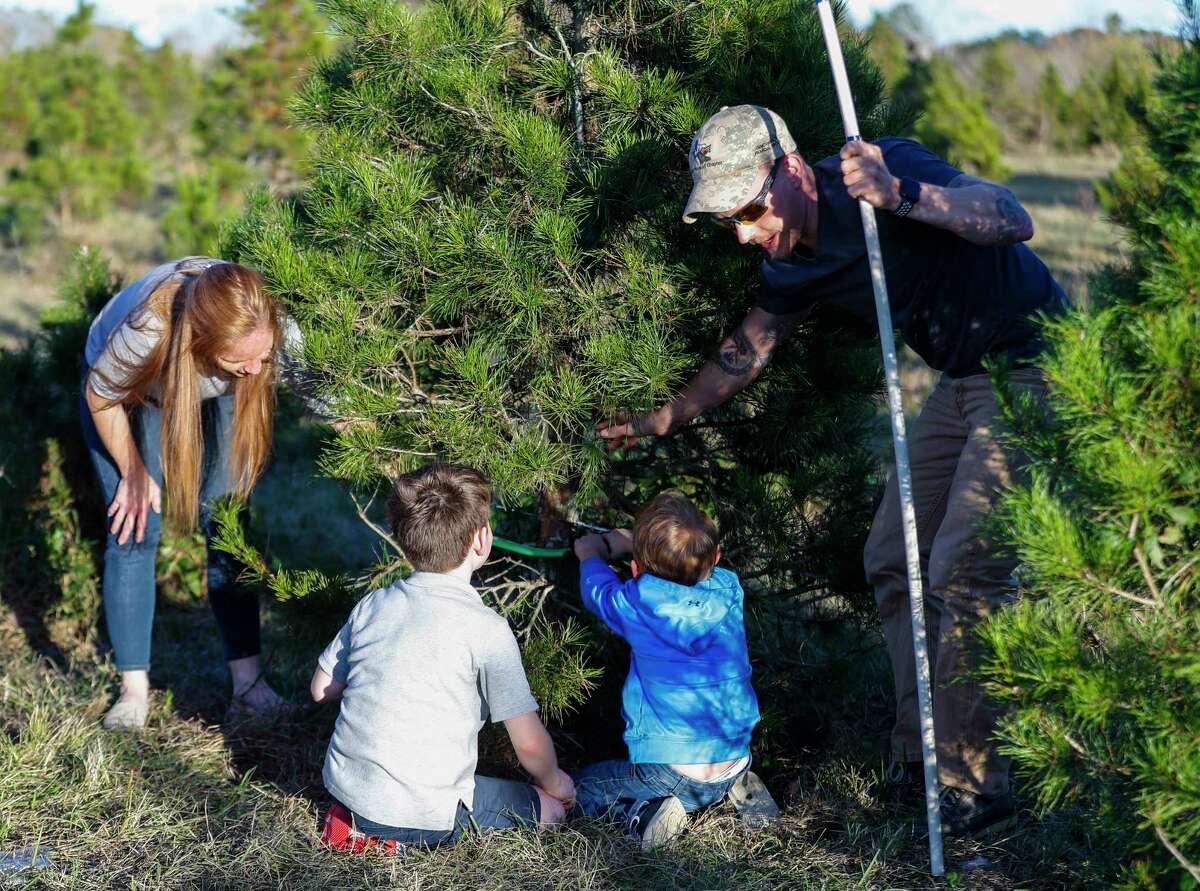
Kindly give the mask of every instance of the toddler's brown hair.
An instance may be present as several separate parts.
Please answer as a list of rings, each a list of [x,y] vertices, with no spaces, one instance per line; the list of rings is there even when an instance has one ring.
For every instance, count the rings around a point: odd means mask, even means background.
[[[667,491],[658,495],[636,517],[633,532],[634,557],[644,570],[658,577],[689,586],[695,585],[709,575],[718,558],[719,543],[716,525],[709,516],[678,491]]]

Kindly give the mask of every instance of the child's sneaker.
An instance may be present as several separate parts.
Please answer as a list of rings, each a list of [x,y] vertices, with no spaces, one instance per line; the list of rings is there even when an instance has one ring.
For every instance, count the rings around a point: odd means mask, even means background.
[[[627,825],[627,833],[630,837],[639,840],[642,851],[648,851],[670,844],[683,832],[687,824],[687,815],[681,800],[674,796],[669,796],[662,798],[652,799],[641,806],[630,818]]]
[[[327,813],[322,828],[321,839],[324,844],[337,851],[349,853],[359,853],[369,848],[380,848],[386,856],[393,856],[396,852],[397,844],[395,840],[383,840],[368,836],[354,828],[351,812],[340,803],[334,802]]]

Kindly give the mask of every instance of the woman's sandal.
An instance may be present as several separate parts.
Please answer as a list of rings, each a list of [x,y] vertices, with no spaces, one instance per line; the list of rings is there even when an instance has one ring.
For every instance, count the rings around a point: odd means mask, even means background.
[[[241,694],[234,693],[226,714],[226,722],[235,722],[241,720],[259,718],[281,718],[291,716],[299,711],[299,707],[293,703],[281,698],[277,703],[264,707],[253,705],[247,698],[247,694],[255,688],[264,679],[265,668]]]

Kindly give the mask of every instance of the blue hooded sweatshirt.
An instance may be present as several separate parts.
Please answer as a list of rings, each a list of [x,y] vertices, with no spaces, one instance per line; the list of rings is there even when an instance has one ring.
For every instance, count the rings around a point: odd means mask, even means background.
[[[594,556],[581,563],[581,591],[584,604],[632,647],[630,670],[623,691],[624,736],[632,763],[707,764],[739,759],[749,754],[751,734],[760,717],[753,687],[743,617],[743,592],[735,573],[716,567],[709,578],[691,587],[646,574],[623,583],[605,561]]]

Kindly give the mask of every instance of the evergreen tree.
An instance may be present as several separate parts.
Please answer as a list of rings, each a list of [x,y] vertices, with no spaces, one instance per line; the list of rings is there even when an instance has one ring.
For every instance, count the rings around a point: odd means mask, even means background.
[[[215,255],[219,251],[218,235],[221,224],[235,216],[237,211],[231,212],[223,198],[223,191],[219,176],[215,171],[207,170],[200,174],[184,174],[177,177],[173,185],[175,200],[163,215],[161,221],[166,253],[171,256],[202,255]]]
[[[371,491],[387,477],[437,457],[473,464],[490,476],[502,501],[537,513],[541,523],[509,535],[534,538],[564,515],[621,525],[653,494],[672,484],[690,492],[720,517],[726,554],[753,590],[774,592],[785,613],[771,632],[785,635],[805,609],[872,611],[859,556],[872,510],[877,468],[867,445],[879,378],[874,339],[834,330],[835,321],[822,318],[782,348],[772,369],[740,398],[673,437],[612,458],[593,433],[593,423],[623,410],[646,410],[673,395],[752,305],[760,259],[714,226],[684,226],[679,215],[690,185],[686,156],[693,130],[724,103],[755,102],[775,108],[789,123],[804,155],[814,160],[839,149],[843,135],[815,8],[806,0],[662,0],[562,3],[441,0],[415,14],[388,0],[331,0],[323,6],[341,38],[341,50],[306,81],[294,105],[315,146],[304,187],[294,200],[279,202],[261,194],[228,234],[224,253],[260,268],[306,332],[306,357],[334,411],[348,423],[324,457],[326,472]],[[898,132],[905,122],[884,117],[883,84],[859,37],[849,34],[845,48],[862,120],[871,133]],[[489,580],[494,591],[516,578],[545,587],[548,564],[537,571],[515,567]],[[275,588],[283,595],[324,582],[298,575]],[[519,626],[543,610],[535,599],[510,615]]]
[[[1131,226],[1132,265],[1109,273],[1093,292],[1094,308],[1047,324],[1049,348],[1044,364],[1050,385],[1049,411],[1005,397],[1015,439],[1033,458],[1031,481],[1006,498],[1000,526],[1020,554],[1026,598],[995,616],[984,631],[991,658],[985,672],[993,695],[1010,709],[999,730],[1038,804],[1050,807],[1066,802],[1084,806],[1094,819],[1097,846],[1125,868],[1123,882],[1130,887],[1195,887],[1200,875],[1200,556],[1200,229],[1195,224],[1200,200],[1200,24],[1189,2],[1187,44],[1158,76],[1144,135],[1148,147],[1130,158],[1104,193],[1114,217]]]
[[[1010,59],[1008,50],[1011,40],[993,40],[985,51],[977,72],[984,109],[993,121],[1002,126],[1004,133],[1003,141],[1007,146],[1014,147],[1020,145],[1030,129],[1031,108],[1026,93],[1021,88],[1015,67]]]
[[[1057,69],[1053,63],[1048,63],[1040,75],[1035,93],[1035,109],[1037,121],[1037,138],[1044,145],[1069,146],[1075,139],[1069,131],[1069,123],[1071,116],[1071,98],[1064,85]]]
[[[68,226],[75,217],[95,217],[120,199],[134,199],[142,194],[146,184],[146,167],[138,148],[142,125],[123,93],[117,71],[96,51],[85,47],[82,42],[90,30],[94,6],[82,2],[75,13],[66,20],[53,43],[15,53],[8,63],[16,76],[12,80],[25,97],[14,105],[21,117],[21,156],[11,170],[3,194],[4,223],[9,237],[26,238],[48,221]]]
[[[290,176],[290,166],[305,152],[303,132],[287,127],[287,106],[304,72],[322,57],[327,49],[326,26],[311,0],[249,0],[232,15],[248,36],[247,43],[222,54],[209,73],[204,86],[202,106],[195,124],[205,158],[217,165],[225,183],[233,185],[247,174],[276,181]]]
[[[1107,113],[1101,125],[1095,129],[1100,142],[1116,145],[1124,145],[1138,137],[1139,131],[1137,118],[1148,99],[1150,88],[1150,78],[1145,66],[1139,64],[1122,53],[1116,53],[1109,62],[1100,76],[1100,89],[1107,107]]]
[[[143,151],[156,163],[173,171],[193,160],[197,153],[192,130],[200,98],[201,79],[190,54],[178,52],[169,41],[154,48],[143,46],[132,32],[127,32],[116,65],[122,91],[133,111],[143,122]]]
[[[918,140],[968,172],[993,180],[1003,180],[1009,174],[1000,156],[1000,132],[985,111],[980,94],[966,87],[956,74],[950,60],[944,56],[935,56],[928,64],[926,73],[927,81],[921,95],[922,116],[915,129]]]

